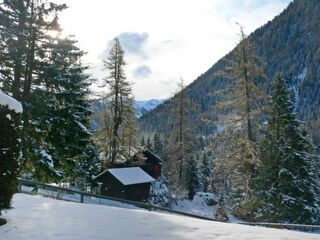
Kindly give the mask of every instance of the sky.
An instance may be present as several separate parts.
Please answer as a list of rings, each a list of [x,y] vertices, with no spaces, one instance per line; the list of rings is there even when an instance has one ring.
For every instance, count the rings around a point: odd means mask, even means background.
[[[88,53],[82,62],[90,66],[89,74],[98,81],[92,88],[93,92],[105,93],[107,89],[97,87],[103,84],[103,79],[108,73],[102,62],[106,57],[115,37],[118,37],[125,52],[125,58],[127,63],[125,67],[127,79],[133,83],[133,94],[137,100],[162,99],[170,97],[177,88],[177,83],[181,77],[185,84],[189,84],[235,47],[239,40],[239,27],[236,22],[244,26],[245,33],[249,34],[257,28],[271,20],[288,6],[291,0],[89,0],[53,0],[57,3],[65,3],[70,7],[60,14],[60,22],[65,34],[75,35],[79,47]]]

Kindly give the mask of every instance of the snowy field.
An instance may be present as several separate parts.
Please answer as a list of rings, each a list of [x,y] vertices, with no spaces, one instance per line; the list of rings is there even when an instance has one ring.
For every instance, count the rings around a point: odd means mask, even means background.
[[[69,202],[56,200],[48,198],[23,194],[15,194],[13,200],[14,208],[2,216],[8,220],[7,224],[0,227],[0,239],[3,240],[68,240],[103,240],[107,239],[114,240],[120,239],[143,240],[149,239],[156,240],[165,240],[192,239],[203,240],[207,239],[222,240],[228,240],[232,239],[243,240],[275,240],[279,239],[284,240],[320,240],[320,234],[314,234],[283,230],[247,226],[235,224],[214,222],[185,217],[169,214],[149,212],[144,210],[125,209],[121,208]]]

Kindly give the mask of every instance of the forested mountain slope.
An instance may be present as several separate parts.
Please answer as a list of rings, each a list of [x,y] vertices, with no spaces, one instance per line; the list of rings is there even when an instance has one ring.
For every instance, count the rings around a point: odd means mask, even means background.
[[[279,15],[252,33],[249,37],[255,48],[255,53],[263,59],[266,65],[265,72],[267,76],[271,79],[277,71],[282,71],[292,92],[292,99],[293,99],[302,119],[312,122],[319,118],[320,110],[320,20],[320,0],[295,0]],[[192,83],[188,86],[189,90],[189,95],[194,101],[200,105],[201,111],[206,117],[211,119],[216,117],[212,107],[216,103],[215,98],[212,94],[218,90],[226,87],[229,80],[219,73],[225,71],[228,63],[234,56],[235,48],[231,52],[217,62],[206,72],[200,76]],[[139,121],[141,131],[147,131],[151,132],[160,131],[166,131],[170,120],[170,104],[171,98],[147,114],[142,117]],[[204,134],[212,133],[211,129],[206,126],[206,132],[199,122],[198,128]]]

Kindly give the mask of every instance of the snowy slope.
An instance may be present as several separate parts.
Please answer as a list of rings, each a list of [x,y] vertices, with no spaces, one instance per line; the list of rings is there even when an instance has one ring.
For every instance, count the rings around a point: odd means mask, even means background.
[[[134,104],[134,105],[138,112],[138,117],[140,117],[144,114],[148,112],[156,107],[160,104],[164,102],[164,100],[150,99],[152,100],[144,101],[136,101]]]
[[[271,229],[259,227],[253,227],[234,224],[223,223],[200,220],[192,218],[160,213],[149,212],[144,210],[125,209],[113,207],[75,203],[22,194],[15,194],[13,201],[14,209],[3,216],[8,220],[7,224],[0,227],[0,240],[38,240],[43,239],[66,240],[103,240],[107,239],[114,240],[128,239],[135,240],[163,240],[196,239],[203,240],[207,239],[228,240],[232,239],[243,240],[251,239],[252,240],[303,240],[320,240],[320,235],[285,230]]]

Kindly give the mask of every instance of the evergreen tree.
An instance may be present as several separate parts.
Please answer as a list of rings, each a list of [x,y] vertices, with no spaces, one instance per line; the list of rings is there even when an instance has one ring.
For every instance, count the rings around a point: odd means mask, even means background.
[[[113,47],[111,49],[108,57],[104,62],[105,67],[109,72],[108,76],[104,79],[109,91],[105,97],[103,102],[105,110],[103,113],[106,114],[99,120],[105,122],[101,127],[105,130],[100,129],[95,137],[97,145],[103,144],[108,146],[103,148],[109,165],[113,165],[119,154],[125,154],[126,152],[130,152],[130,148],[134,145],[136,141],[135,137],[137,132],[136,125],[136,111],[133,104],[135,99],[132,95],[132,84],[126,79],[124,71],[125,64],[124,56],[124,52],[121,46],[118,38],[115,38]],[[123,151],[125,148],[129,148],[129,151]]]
[[[277,73],[273,82],[273,93],[272,97],[271,110],[261,147],[261,165],[257,179],[257,205],[261,207],[258,210],[257,216],[260,220],[274,222],[284,222],[306,224],[319,224],[319,188],[315,166],[319,163],[319,156],[315,156],[315,150],[308,137],[305,136],[301,130],[301,124],[297,117],[293,103],[290,100],[285,81],[281,74]]]
[[[145,140],[144,136],[142,136],[141,141],[141,145],[143,148],[146,144],[145,145]]]
[[[199,177],[198,175],[197,162],[196,158],[189,158],[185,168],[185,176],[184,176],[186,184],[188,191],[188,195],[189,199],[193,199],[194,196],[197,191],[199,190],[200,186]]]
[[[150,149],[148,150],[153,151],[153,148],[150,137],[149,135],[147,139],[147,144],[146,145],[147,149]]]
[[[153,144],[154,146],[153,148],[155,153],[159,155],[159,157],[162,153],[163,149],[163,145],[161,141],[160,136],[159,134],[155,133],[154,136]]]
[[[54,172],[59,175],[59,178],[82,176],[88,180],[96,173],[87,172],[90,175],[86,175],[82,168],[88,168],[90,164],[93,172],[98,170],[94,171],[97,159],[91,138],[91,134],[88,130],[90,117],[92,113],[90,110],[91,105],[87,99],[89,93],[88,88],[90,84],[89,76],[83,72],[89,67],[82,66],[80,59],[85,53],[75,46],[76,41],[69,38],[61,39],[57,37],[50,42],[51,48],[55,49],[50,56],[50,61],[46,65],[42,66],[43,71],[40,77],[46,80],[46,88],[38,89],[34,92],[35,99],[43,97],[41,103],[45,103],[46,109],[42,112],[35,108],[34,115],[39,115],[39,124],[45,132],[45,138],[41,147],[46,154],[42,154],[40,162],[46,162],[49,155],[52,162]],[[80,168],[82,173],[79,172]]]
[[[209,190],[210,185],[213,185],[212,180],[213,182],[212,171],[213,171],[212,166],[210,162],[206,153],[207,152],[203,152],[201,155],[200,160],[199,169],[198,167],[200,181],[202,190],[204,192],[208,192]]]
[[[227,221],[228,219],[228,213],[226,207],[224,191],[223,191],[219,194],[218,199],[218,203],[216,207],[215,216],[216,219],[220,221]]]
[[[13,110],[8,108],[1,100],[8,97],[0,91],[0,216],[3,210],[10,209],[11,205],[11,199],[17,188],[17,178],[19,173],[18,164],[18,159],[20,155],[20,124],[21,114]]]
[[[87,110],[89,106],[87,99],[88,76],[82,74],[86,67],[81,67],[80,58],[84,53],[75,47],[75,42],[69,38],[63,39],[58,35],[61,30],[58,20],[58,13],[66,8],[65,4],[59,5],[43,0],[9,0],[0,2],[0,49],[1,75],[4,81],[0,86],[3,90],[21,101],[24,107],[23,115],[22,140],[22,150],[21,167],[27,176],[42,181],[50,181],[73,175],[74,169],[82,157],[91,151],[92,144],[85,128],[88,126],[88,118],[91,113]],[[52,37],[52,33],[56,33],[58,37]]]
[[[168,157],[169,153],[169,138],[165,132],[163,135],[163,150],[161,156],[160,156],[161,158],[164,162],[165,164],[168,160],[169,156]]]

